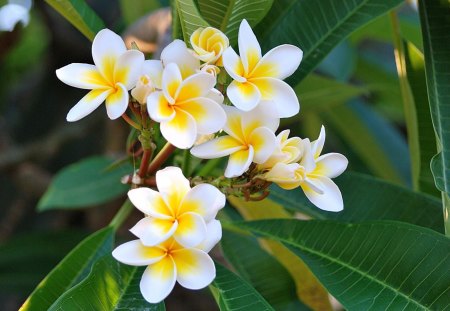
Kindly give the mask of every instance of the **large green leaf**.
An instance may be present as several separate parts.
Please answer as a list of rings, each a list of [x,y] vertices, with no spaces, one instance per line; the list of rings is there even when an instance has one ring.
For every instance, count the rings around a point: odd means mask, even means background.
[[[304,53],[303,61],[297,71],[288,81],[291,85],[295,85],[307,76],[335,46],[355,30],[403,2],[402,0],[318,0],[314,1],[304,0],[277,0],[274,4],[264,20],[260,23],[261,27],[257,31],[261,43],[266,50],[280,44],[289,43],[300,47]]]
[[[241,223],[239,227],[248,229],[258,234],[281,241],[304,260],[329,291],[336,298],[349,310],[443,310],[450,305],[450,289],[449,285],[450,275],[450,240],[444,236],[428,229],[398,222],[382,221],[359,224],[348,224],[326,221],[272,220],[247,223]]]
[[[120,0],[121,13],[125,22],[128,24],[135,22],[141,17],[152,12],[153,11],[161,7],[161,1],[157,0],[134,0],[131,6],[130,2],[126,0]]]
[[[274,309],[286,311],[291,310],[311,310],[299,302],[297,295],[294,281],[289,273],[277,260],[259,246],[257,239],[251,236],[229,230],[223,230],[223,235],[221,241],[221,245],[224,255],[228,262],[232,264],[242,278],[248,281],[267,301]]]
[[[221,311],[233,311],[237,310],[256,311],[274,310],[254,288],[245,281],[229,270],[216,262],[216,277],[212,284],[212,285],[216,290],[218,303]]]
[[[246,19],[252,27],[254,26],[263,19],[272,5],[273,0],[227,0],[223,1],[215,0],[197,0],[201,14],[210,25],[223,31],[228,37],[232,46],[237,42],[238,30],[242,19]]]
[[[430,228],[443,233],[443,222],[440,212],[441,202],[434,197],[424,194],[414,192],[410,190],[370,176],[351,172],[348,172],[335,179],[335,181],[342,193],[344,204],[344,211],[336,213],[323,211],[311,204],[300,189],[291,190],[287,191],[275,186],[271,188],[270,199],[282,205],[289,210],[299,211],[317,219],[327,219],[344,221],[349,222],[358,222],[368,220],[394,220],[406,222]]]
[[[176,26],[178,21],[180,22],[184,40],[189,45],[191,35],[196,29],[200,28],[204,28],[209,26],[208,22],[206,22],[200,14],[194,1],[195,0],[173,0],[175,5],[176,15],[178,16],[178,20],[175,24]]]
[[[433,160],[440,161],[439,165],[432,165],[442,170],[432,172],[436,178],[442,179],[444,188],[444,214],[446,226],[446,231],[450,236],[450,220],[449,216],[450,210],[449,198],[450,190],[450,100],[450,77],[449,73],[450,63],[450,46],[448,43],[450,39],[449,24],[450,26],[450,2],[441,0],[433,1],[419,1],[419,9],[421,21],[424,47],[425,65],[425,69],[428,92],[428,96],[434,128],[437,134],[440,143],[438,147],[441,151],[441,155]]]
[[[107,202],[123,194],[129,189],[129,185],[125,185],[120,182],[121,177],[132,172],[132,167],[128,165],[112,168],[114,161],[106,157],[92,157],[71,165],[65,168],[56,175],[46,192],[39,202],[37,207],[41,211],[50,209],[61,208],[68,209],[86,207]]]
[[[37,311],[46,310],[65,292],[85,278],[94,262],[102,256],[112,251],[114,237],[114,233],[112,227],[107,227],[99,231],[88,237],[75,247],[47,276],[37,287],[23,305],[20,311]]]
[[[163,302],[158,304],[149,304],[143,297],[140,291],[139,284],[141,277],[145,267],[138,267],[125,265],[120,263],[108,254],[95,263],[89,275],[81,282],[62,295],[49,309],[53,311],[60,310],[72,310],[93,311],[100,310],[104,311],[121,310],[135,310],[158,311],[164,311],[165,307]]]
[[[86,3],[84,0],[44,0],[64,17],[85,36],[92,41],[97,33],[105,27],[104,23],[90,7]]]

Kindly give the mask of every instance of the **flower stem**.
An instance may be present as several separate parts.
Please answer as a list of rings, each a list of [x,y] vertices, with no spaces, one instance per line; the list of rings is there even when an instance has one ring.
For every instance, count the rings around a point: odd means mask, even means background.
[[[147,173],[147,169],[152,153],[153,150],[151,149],[144,149],[143,155],[141,161],[140,167],[138,173],[139,177],[144,178],[146,178],[145,177]]]
[[[190,151],[191,150],[187,149],[185,151],[184,149],[183,158],[182,166],[181,168],[184,175],[185,176],[189,176],[190,167],[191,161],[191,156]]]
[[[170,156],[176,149],[177,148],[168,142],[166,144],[155,157],[148,167],[147,172],[147,174],[154,174],[161,166]]]
[[[113,227],[114,231],[117,231],[126,219],[130,213],[133,209],[133,206],[129,200],[128,198],[123,204],[110,223],[109,226]]]
[[[122,118],[131,126],[137,130],[141,131],[141,126],[130,118],[129,116],[124,113],[123,115],[122,113]]]
[[[215,158],[217,159],[213,159],[206,162],[198,172],[197,174],[198,176],[207,177],[212,170],[217,167],[217,165],[223,160],[220,158]]]

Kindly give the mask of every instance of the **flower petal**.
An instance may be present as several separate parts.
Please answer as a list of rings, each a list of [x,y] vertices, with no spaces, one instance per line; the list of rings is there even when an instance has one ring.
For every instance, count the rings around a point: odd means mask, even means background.
[[[176,113],[173,107],[167,100],[162,91],[156,91],[152,93],[147,97],[147,110],[151,119],[157,122],[169,121],[174,118]]]
[[[288,84],[281,80],[273,78],[257,78],[249,80],[253,85],[258,88],[259,91],[263,100],[271,100],[277,109],[278,113],[278,117],[282,118],[286,118],[291,117],[297,114],[300,109],[300,105],[297,97],[293,89]]]
[[[156,172],[156,181],[158,189],[162,197],[168,206],[173,209],[173,215],[177,215],[179,206],[183,199],[190,189],[190,185],[189,181],[183,174],[180,168],[176,167],[167,167]]]
[[[112,253],[112,256],[117,260],[128,265],[139,266],[143,266],[152,264],[161,260],[165,255],[165,251],[158,247],[148,247],[142,244],[141,240],[134,240],[125,243],[115,248]]]
[[[177,242],[181,245],[185,247],[194,247],[198,245],[205,239],[206,235],[206,225],[204,219],[197,213],[188,212],[186,213],[182,213],[180,217],[177,218],[179,224],[177,229],[174,233],[174,237]]]
[[[175,102],[175,97],[178,89],[182,81],[181,71],[175,63],[169,63],[164,69],[162,76],[162,90],[167,101],[172,104]]]
[[[29,8],[18,4],[12,3],[8,3],[0,8],[0,31],[13,31],[16,24],[20,22],[25,27],[29,22]]]
[[[128,108],[129,96],[128,92],[125,86],[121,83],[117,83],[115,92],[110,94],[106,99],[106,108],[108,117],[112,120],[119,118]]]
[[[174,98],[175,98],[177,102],[181,102],[187,100],[199,97],[203,97],[204,95],[208,94],[211,89],[213,89],[216,83],[216,79],[213,75],[201,72],[199,72],[188,77],[181,83]]]
[[[160,129],[162,134],[166,140],[178,148],[182,149],[186,149],[190,148],[194,145],[197,135],[197,127],[196,123],[194,119],[191,115],[180,109],[176,109],[176,113],[174,117],[169,121],[161,122]]]
[[[143,274],[140,284],[140,289],[143,296],[148,302],[153,303],[158,303],[165,299],[169,295],[173,288],[176,282],[177,276],[177,270],[174,262],[171,256],[166,256],[164,259],[147,267]]]
[[[291,190],[300,186],[304,176],[301,173],[302,167],[297,163],[286,164],[286,163],[279,162],[274,165],[269,172],[268,172],[263,176],[267,180],[275,183],[282,188],[287,190]]]
[[[141,240],[142,244],[146,246],[155,246],[165,241],[171,237],[178,228],[178,222],[171,220],[161,219],[150,217],[145,217],[139,221],[136,225],[131,228],[130,231]]]
[[[239,82],[244,82],[247,80],[244,77],[245,74],[244,69],[242,62],[240,58],[237,54],[232,47],[228,47],[224,52],[222,56],[223,62],[224,67],[228,74],[235,80]]]
[[[308,138],[304,139],[303,138],[302,144],[303,142],[303,155],[300,161],[300,165],[302,165],[308,173],[313,171],[315,169],[316,165],[311,147],[311,143],[309,139]]]
[[[179,212],[182,213],[193,212],[203,217],[206,223],[210,221],[210,220],[214,219],[217,214],[218,210],[225,206],[225,195],[222,193],[215,187],[209,184],[199,184],[193,188],[187,193],[182,202],[180,208]]]
[[[128,50],[121,55],[118,59],[116,65],[114,69],[114,82],[123,84],[128,91],[135,86],[138,79],[142,71],[142,67],[144,63],[144,54],[137,50]]]
[[[270,77],[279,79],[283,80],[293,74],[297,69],[302,59],[303,54],[302,50],[295,46],[287,44],[285,44],[276,47],[265,54],[263,57],[254,69],[250,76],[257,78],[258,77]]]
[[[147,215],[161,219],[172,219],[173,211],[167,206],[160,193],[154,190],[149,188],[141,187],[142,188],[133,189],[128,192],[128,196],[133,205],[137,208],[142,212]]]
[[[273,102],[269,101],[260,101],[257,107],[252,110],[248,112],[242,113],[242,119],[241,123],[244,136],[248,138],[255,129],[261,127],[265,127],[269,129],[273,132],[275,132],[279,126],[280,120],[277,116],[277,110]]]
[[[344,172],[348,165],[348,160],[344,155],[337,153],[329,153],[321,156],[316,159],[316,167],[313,173],[315,175],[322,175],[330,178],[334,178],[340,175]]]
[[[205,95],[208,98],[214,101],[219,104],[222,104],[224,100],[224,98],[223,94],[219,91],[217,89],[213,88],[214,89],[211,89],[209,93]]]
[[[254,148],[254,153],[253,162],[260,164],[264,163],[272,154],[275,150],[277,146],[276,138],[274,133],[268,128],[264,127],[259,127],[252,132],[249,138],[249,143]]]
[[[247,21],[243,19],[240,25],[238,36],[238,42],[240,57],[241,58],[245,73],[248,75],[253,69],[261,59],[261,49],[256,37]]]
[[[222,236],[222,229],[220,221],[213,219],[207,223],[207,232],[205,240],[202,241],[196,248],[202,250],[207,253],[221,240]]]
[[[261,93],[256,85],[252,83],[248,82],[241,83],[235,80],[231,82],[227,89],[227,95],[234,106],[243,111],[249,111],[257,106],[261,99]]]
[[[214,263],[207,253],[197,249],[181,249],[172,252],[172,257],[175,263],[177,271],[177,281],[182,286],[189,289],[200,289],[205,287],[213,281],[216,275]]]
[[[322,125],[318,139],[314,141],[311,143],[311,147],[312,153],[315,159],[319,157],[323,149],[324,144],[326,136],[325,129],[323,125]]]
[[[248,149],[241,150],[231,154],[224,174],[225,177],[229,178],[241,176],[244,172],[248,170],[253,160],[254,154],[253,146],[249,146]]]
[[[83,118],[92,112],[101,105],[110,94],[111,94],[112,90],[110,89],[94,89],[84,96],[68,113],[66,118],[68,122],[72,122],[77,121]]]
[[[164,48],[161,54],[161,60],[164,66],[166,66],[171,63],[176,63],[180,70],[182,77],[185,78],[193,74],[199,69],[200,65],[200,61],[188,50],[186,45],[183,41],[176,39]]]
[[[94,63],[101,73],[105,79],[112,83],[113,83],[114,69],[116,63],[119,56],[126,52],[126,47],[124,42],[120,36],[108,29],[104,29],[98,32],[93,41],[92,48],[92,55]]]
[[[332,180],[327,177],[323,176],[314,176],[308,175],[307,181],[311,184],[304,182],[301,185],[304,192],[307,197],[314,205],[323,210],[329,211],[336,212],[343,210],[343,201],[341,193],[338,187]],[[321,189],[322,195],[316,191],[317,189]],[[316,190],[313,188],[317,188]]]
[[[75,63],[73,63],[56,70],[56,74],[59,79],[66,84],[77,88],[86,89],[90,89],[109,88],[108,82],[104,80],[102,76],[94,65]]]
[[[184,102],[176,105],[177,107],[192,116],[195,120],[197,127],[197,132],[200,134],[211,134],[216,132],[223,128],[225,124],[226,120],[226,115],[224,111],[221,106],[214,101],[208,98],[204,97],[198,97]]]
[[[162,75],[163,69],[162,62],[159,60],[145,60],[143,65],[142,68],[142,74],[149,76],[154,87],[159,88],[157,89],[162,89]]]
[[[222,136],[212,140],[206,142],[197,146],[194,146],[191,150],[191,154],[198,158],[205,159],[211,159],[223,157],[231,154],[240,150],[244,148],[241,142],[237,141],[237,140],[230,136],[226,135],[227,136]]]

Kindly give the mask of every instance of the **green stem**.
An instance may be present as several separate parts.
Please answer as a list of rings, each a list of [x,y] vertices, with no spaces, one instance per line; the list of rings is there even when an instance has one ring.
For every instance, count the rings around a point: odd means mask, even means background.
[[[116,232],[126,219],[130,213],[133,209],[133,206],[129,200],[128,198],[123,204],[119,210],[111,221],[109,225],[113,228]]]
[[[206,163],[206,164],[202,166],[202,168],[198,171],[197,175],[203,177],[207,177],[212,170],[217,167],[217,164],[223,159],[219,158],[214,159],[210,160]]]
[[[181,168],[184,175],[185,176],[189,176],[190,167],[191,161],[191,154],[189,149],[185,149],[187,150],[184,150],[183,157],[182,167]]]

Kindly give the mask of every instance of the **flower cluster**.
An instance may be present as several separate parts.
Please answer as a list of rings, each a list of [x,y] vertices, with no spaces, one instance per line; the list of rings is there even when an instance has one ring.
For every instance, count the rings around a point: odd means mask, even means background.
[[[339,175],[346,169],[348,162],[343,155],[335,153],[321,155],[325,138],[325,131],[323,127],[317,140],[312,142],[307,138],[289,137],[289,129],[277,133],[281,118],[292,117],[300,111],[300,105],[294,90],[284,80],[296,71],[302,59],[302,50],[287,44],[276,47],[263,55],[256,37],[247,21],[243,20],[239,28],[238,39],[239,56],[232,48],[226,35],[213,27],[201,28],[192,33],[190,40],[191,50],[182,40],[175,40],[163,49],[159,60],[147,60],[138,49],[128,50],[121,38],[110,30],[104,29],[97,34],[92,45],[92,54],[95,65],[71,64],[56,71],[58,78],[71,86],[91,90],[68,112],[67,121],[76,121],[88,115],[104,102],[109,119],[122,118],[138,131],[143,153],[137,178],[129,178],[135,189],[128,192],[129,199],[146,216],[130,230],[139,239],[121,245],[114,250],[113,255],[117,260],[130,265],[147,266],[141,282],[141,291],[146,300],[153,303],[163,300],[170,292],[176,282],[189,289],[198,289],[207,286],[215,277],[215,267],[208,253],[221,237],[221,224],[215,219],[217,211],[225,206],[225,195],[243,196],[246,200],[261,200],[269,194],[268,187],[273,183],[285,189],[301,188],[311,203],[324,210],[339,211],[343,208],[342,196],[338,188],[331,179]],[[178,167],[170,167],[157,171],[175,149],[189,149],[193,156],[204,160],[230,156],[223,177],[192,176],[189,181]],[[152,135],[157,129],[168,143],[153,159],[149,165],[155,146]],[[134,114],[134,119],[127,116],[127,110]]]

